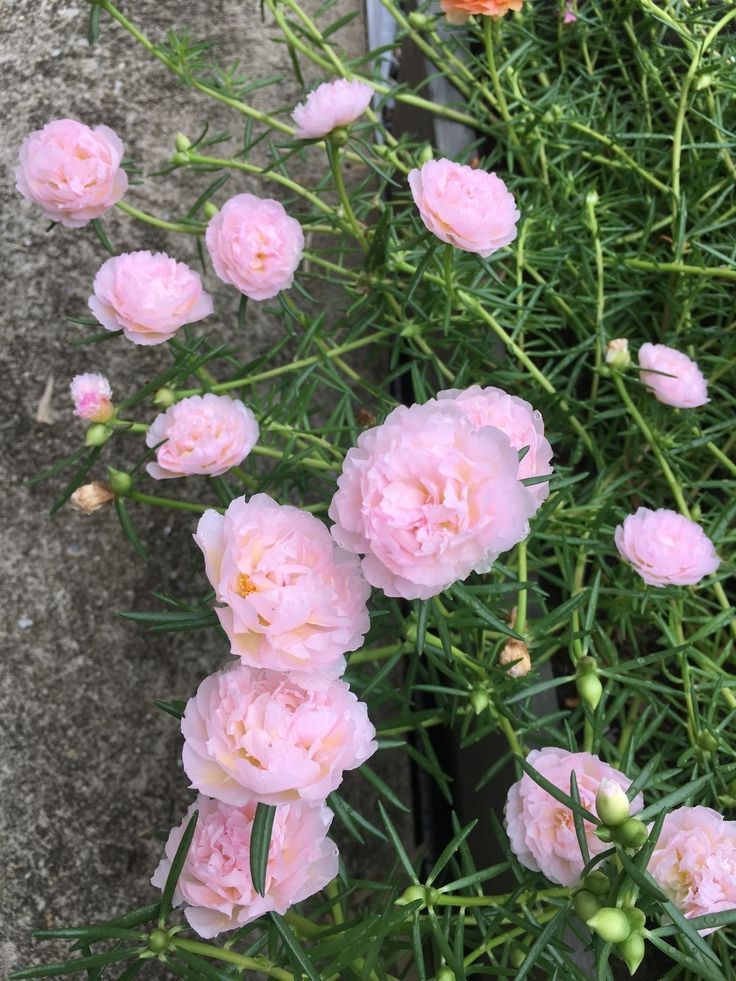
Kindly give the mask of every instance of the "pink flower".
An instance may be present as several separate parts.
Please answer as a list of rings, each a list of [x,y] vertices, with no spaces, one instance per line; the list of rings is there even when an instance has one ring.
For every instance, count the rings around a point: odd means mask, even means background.
[[[128,176],[120,167],[123,145],[117,134],[106,126],[97,126],[94,130],[76,120],[62,119],[49,122],[43,128],[28,135],[20,147],[19,164],[15,173],[17,190],[27,199],[39,205],[46,218],[70,228],[82,227],[105,212],[121,199],[128,187]]]
[[[513,449],[517,452],[527,447],[527,452],[519,464],[517,474],[519,480],[549,475],[554,471],[551,465],[552,449],[544,434],[544,423],[541,413],[523,399],[509,394],[498,388],[475,385],[465,390],[452,389],[439,392],[437,400],[452,400],[468,419],[476,430],[484,426],[493,426],[502,431],[508,438]],[[549,494],[549,481],[528,486],[538,508]]]
[[[112,390],[108,379],[103,375],[96,373],[86,373],[74,376],[70,385],[71,396],[74,404],[74,414],[79,417],[91,422],[102,423],[107,422],[113,414],[112,397]]]
[[[615,528],[615,542],[621,557],[632,565],[634,569],[648,585],[659,587],[670,585],[694,585],[704,577],[716,571],[720,564],[720,560],[711,541],[697,523],[671,510],[661,508],[654,511],[644,507],[640,507]]]
[[[446,15],[449,22],[453,24],[461,24],[466,22],[469,16],[474,15],[490,17],[494,19],[499,19],[504,16],[510,11],[519,11],[522,6],[522,0],[441,0],[441,6]]]
[[[566,886],[578,884],[584,864],[576,834],[572,811],[540,787],[529,775],[525,775],[509,789],[505,810],[505,825],[512,849],[523,866],[535,871],[541,871],[550,881]],[[607,778],[627,790],[632,783],[626,776],[590,753],[572,753],[552,746],[528,753],[527,762],[546,779],[566,794],[570,796],[570,775],[575,771],[582,807],[596,815],[595,799],[601,782]],[[585,836],[591,856],[600,854],[607,846],[594,835],[595,826],[590,821],[584,821]],[[643,796],[639,793],[631,802],[630,811],[632,815],[643,808]]]
[[[513,241],[516,236],[516,223],[520,217],[514,198],[502,180],[494,174],[441,159],[428,161],[419,169],[412,170],[408,176],[411,191],[425,226],[442,241],[463,250],[476,253],[485,258]]]
[[[220,211],[209,222],[206,233],[206,242],[217,276],[226,283],[234,286],[247,297],[256,300],[264,300],[276,296],[280,291],[291,287],[294,274],[301,260],[305,240],[299,222],[289,216],[279,202],[271,199],[261,199],[250,194],[240,194],[228,200]]]
[[[323,801],[342,781],[343,771],[357,768],[376,751],[375,730],[368,717],[366,705],[358,700],[344,681],[336,680],[323,690],[303,689],[282,673],[238,665],[205,679],[188,703],[181,723],[184,737],[183,764],[193,788],[231,804],[242,805],[253,799],[279,805],[301,800],[313,803]]]
[[[306,899],[322,889],[336,876],[338,869],[338,849],[327,836],[333,813],[325,806],[310,806],[299,802],[279,807],[275,814],[267,866],[264,896],[259,896],[253,885],[250,872],[250,846],[253,822],[257,805],[254,799],[240,808],[201,796],[190,806],[183,822],[171,831],[165,846],[165,853],[150,882],[162,891],[175,854],[191,815],[196,809],[199,813],[192,841],[173,896],[174,906],[185,904],[184,914],[189,924],[200,937],[208,939],[246,924],[268,912],[285,913],[290,906]]]
[[[662,830],[647,868],[661,889],[687,918],[717,913],[736,908],[736,821],[726,821],[720,813],[706,806],[683,806],[669,813],[665,818]],[[712,933],[716,927],[698,931],[703,935]]]
[[[127,339],[139,345],[155,345],[170,340],[181,326],[204,319],[213,312],[212,298],[203,290],[200,275],[184,263],[175,260],[163,252],[137,251],[112,257],[103,263],[96,275],[88,304],[93,314],[104,328],[110,331],[122,331]]]
[[[209,510],[200,518],[195,539],[205,556],[207,576],[215,590],[217,601],[226,605],[216,611],[231,644],[231,652],[247,665],[294,673],[295,679],[312,687],[329,683],[345,671],[344,653],[358,649],[370,624],[366,604],[371,590],[361,575],[358,559],[336,547],[326,527],[315,516],[293,507],[279,505],[266,494],[256,494],[248,500],[243,497],[233,500],[224,515]]]
[[[347,127],[364,113],[371,101],[374,91],[371,85],[355,80],[351,81],[341,79],[322,84],[308,94],[305,102],[297,105],[291,115],[297,127],[296,136],[300,139],[311,139],[324,137],[339,127]]]
[[[348,451],[329,511],[334,539],[346,550],[364,554],[363,571],[368,581],[389,596],[428,599],[474,571],[487,572],[498,556],[528,535],[528,520],[537,508],[534,497],[517,479],[519,461],[505,434],[490,425],[477,430],[456,404],[448,399],[394,409],[382,425],[362,433],[355,448]]]
[[[146,436],[146,442],[149,447],[156,447],[156,462],[149,463],[146,468],[149,475],[159,480],[196,474],[214,476],[221,475],[244,460],[259,439],[259,425],[253,413],[241,401],[209,393],[202,396],[193,396],[176,403],[154,420]]]
[[[692,408],[704,405],[710,401],[707,394],[707,383],[697,364],[686,355],[672,348],[659,344],[644,343],[639,349],[638,358],[641,379],[660,402],[678,408]]]

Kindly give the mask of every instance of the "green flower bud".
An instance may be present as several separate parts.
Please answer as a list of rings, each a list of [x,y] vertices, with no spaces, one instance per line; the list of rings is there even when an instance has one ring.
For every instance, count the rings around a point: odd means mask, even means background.
[[[605,825],[614,826],[620,825],[629,817],[630,807],[628,798],[625,791],[617,781],[606,778],[602,778],[595,800],[597,815]]]
[[[431,887],[427,887],[425,891],[425,900],[428,906],[432,906],[436,904],[440,898],[441,894],[437,889]]]
[[[615,828],[614,833],[615,840],[626,848],[637,849],[643,846],[648,837],[648,830],[645,824],[636,818],[630,817],[619,826]]]
[[[433,158],[433,150],[432,145],[428,143],[424,145],[419,156],[419,164],[420,166],[432,160]]]
[[[594,830],[594,835],[601,841],[608,844],[613,841],[613,834],[612,829],[604,825],[601,825]]]
[[[416,884],[407,888],[403,894],[395,900],[395,904],[402,906],[410,904],[419,901],[426,903],[426,890],[424,886]]]
[[[706,88],[710,87],[713,81],[713,77],[711,73],[707,73],[700,76],[696,82],[695,87],[696,91],[700,91]]]
[[[177,151],[184,153],[191,148],[192,144],[188,137],[184,133],[178,132],[175,137],[175,146]]]
[[[736,780],[732,780],[727,787],[728,792],[731,796],[736,797]]]
[[[599,200],[599,196],[596,190],[593,189],[587,192],[585,202],[587,207],[594,207],[598,204]]]
[[[165,409],[171,407],[176,401],[176,395],[173,389],[164,387],[159,389],[155,394],[153,400],[155,406]]]
[[[219,213],[219,209],[212,201],[207,201],[204,205],[203,210],[204,216],[209,222],[213,217]]]
[[[131,475],[125,472],[109,468],[108,475],[108,479],[110,487],[117,496],[124,496],[132,489],[133,481]]]
[[[605,941],[612,943],[623,943],[629,936],[631,932],[630,924],[627,916],[621,909],[610,907],[602,907],[594,916],[587,920],[587,926]]]
[[[582,675],[597,671],[598,664],[595,658],[590,656],[584,656],[579,659],[576,666],[576,672],[578,676],[582,676]]]
[[[576,679],[576,687],[581,698],[589,708],[594,712],[602,698],[603,688],[599,678],[594,673],[587,673]]]
[[[520,968],[526,958],[526,951],[521,947],[516,945],[511,948],[509,959],[510,965],[516,968]]]
[[[644,928],[646,921],[646,917],[642,910],[636,907],[630,907],[624,910],[629,920],[632,931],[641,932]]]
[[[586,889],[581,889],[574,894],[573,901],[573,907],[577,915],[582,921],[587,923],[601,908],[602,905],[598,897]]]
[[[585,889],[597,896],[606,896],[610,888],[610,883],[608,877],[602,871],[596,870],[585,877],[583,884]]]
[[[470,703],[475,715],[479,715],[488,707],[489,701],[489,696],[487,691],[481,688],[476,687],[470,692],[469,699]]]
[[[410,25],[416,30],[421,32],[422,31],[431,29],[433,22],[432,18],[424,14],[417,11],[413,11],[409,14],[408,18]]]
[[[171,159],[171,163],[175,165],[180,166],[185,165],[189,163],[189,156],[188,152],[177,151],[172,155]]]
[[[607,345],[605,357],[606,363],[620,370],[628,369],[632,362],[627,338],[613,338]]]
[[[87,430],[85,436],[85,445],[92,447],[98,447],[103,445],[109,440],[112,435],[112,430],[106,426],[98,423],[90,426]]]
[[[456,975],[452,970],[445,966],[440,968],[435,977],[435,981],[456,981]]]
[[[170,935],[167,931],[160,928],[156,928],[148,935],[147,942],[149,950],[156,954],[162,954],[168,949],[171,939]]]
[[[702,751],[710,753],[717,750],[719,743],[715,736],[707,730],[703,730],[697,734],[697,745]]]
[[[645,943],[643,937],[638,933],[632,933],[624,942],[618,945],[617,952],[627,965],[630,975],[634,974],[642,962],[645,955]]]
[[[332,131],[329,138],[334,147],[343,147],[348,142],[349,134],[347,127],[338,127]]]

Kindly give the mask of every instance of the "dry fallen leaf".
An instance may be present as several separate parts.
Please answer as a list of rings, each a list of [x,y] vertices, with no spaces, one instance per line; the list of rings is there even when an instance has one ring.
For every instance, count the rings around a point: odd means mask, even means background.
[[[44,391],[38,404],[36,415],[36,422],[51,425],[54,420],[51,405],[54,383],[53,375],[49,375],[47,379]]]

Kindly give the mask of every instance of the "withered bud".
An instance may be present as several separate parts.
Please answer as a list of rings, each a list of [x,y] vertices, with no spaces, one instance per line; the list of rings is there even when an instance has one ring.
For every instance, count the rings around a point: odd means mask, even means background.
[[[356,412],[356,421],[359,426],[363,428],[372,427],[376,425],[376,416],[366,410],[361,408]]]
[[[511,665],[507,672],[510,676],[515,678],[522,677],[528,674],[531,669],[531,661],[527,645],[522,641],[511,638],[506,643],[500,655],[499,660],[501,665]]]
[[[70,503],[73,509],[86,514],[90,514],[110,504],[116,497],[108,484],[102,481],[95,481],[79,487],[71,496]]]

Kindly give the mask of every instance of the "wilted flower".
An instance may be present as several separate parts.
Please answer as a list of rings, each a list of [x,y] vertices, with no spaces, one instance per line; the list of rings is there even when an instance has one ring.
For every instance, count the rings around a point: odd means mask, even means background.
[[[617,338],[611,340],[607,345],[605,357],[606,363],[614,367],[622,370],[628,368],[631,363],[631,356],[629,350],[628,340],[625,338]]]
[[[308,94],[305,102],[298,105],[291,114],[297,127],[296,136],[300,139],[311,139],[324,137],[339,127],[346,127],[362,115],[370,104],[374,91],[370,84],[354,80],[337,79],[338,80],[322,84]]]
[[[505,644],[499,656],[499,662],[502,666],[511,665],[506,672],[510,677],[516,678],[525,676],[531,671],[531,662],[528,647],[525,643],[514,638],[510,638]]]
[[[107,483],[100,481],[95,481],[81,486],[70,496],[70,504],[74,510],[87,514],[92,513],[106,506],[115,499],[115,495]]]
[[[632,565],[634,569],[649,586],[662,587],[668,585],[693,585],[718,569],[720,561],[712,542],[697,523],[671,510],[661,508],[656,510],[640,507],[615,528],[615,542],[621,557]]]
[[[665,345],[646,343],[639,348],[638,357],[641,379],[660,402],[677,408],[692,408],[701,406],[710,401],[707,392],[707,383],[697,364],[685,354]]]
[[[70,384],[70,390],[74,406],[74,414],[79,417],[91,422],[102,423],[106,422],[113,416],[112,391],[108,378],[98,373],[86,373],[74,376]]]

